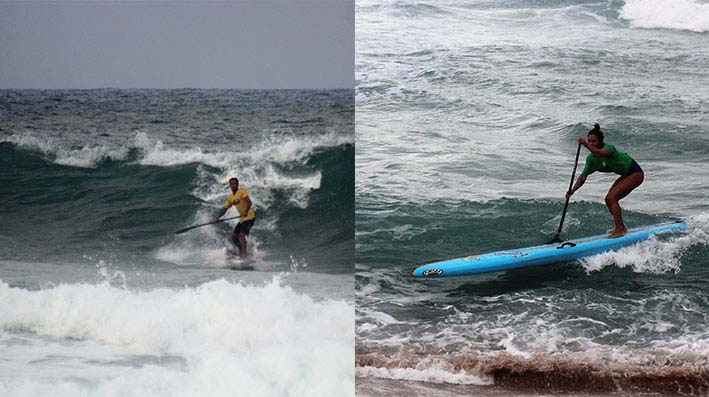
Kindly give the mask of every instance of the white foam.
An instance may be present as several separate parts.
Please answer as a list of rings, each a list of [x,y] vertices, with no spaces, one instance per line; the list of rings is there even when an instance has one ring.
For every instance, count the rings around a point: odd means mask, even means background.
[[[213,237],[206,241],[203,236],[197,235],[192,238],[188,237],[174,241],[160,248],[155,252],[154,257],[159,260],[172,263],[183,266],[188,265],[196,266],[219,267],[224,267],[228,264],[227,245],[232,252],[236,250],[228,239],[231,235],[221,236],[217,236],[215,232],[209,232]],[[253,236],[248,238],[248,248],[249,255],[257,257],[262,257],[267,254],[260,249],[260,241]]]
[[[297,293],[274,278],[271,282],[258,286],[230,283],[221,279],[194,288],[139,291],[115,288],[107,284],[73,284],[37,291],[12,288],[0,280],[0,306],[4,307],[0,321],[0,335],[5,336],[8,329],[38,340],[41,345],[53,340],[62,342],[41,354],[52,365],[26,359],[39,353],[30,345],[0,343],[0,350],[14,352],[22,357],[4,357],[21,367],[5,368],[0,364],[0,395],[110,396],[114,395],[231,396],[236,391],[245,391],[254,396],[288,395],[325,396],[354,395],[353,306],[343,301],[324,300],[317,303],[307,296]],[[133,366],[110,365],[129,356],[162,358],[173,363],[150,362]]]
[[[385,326],[395,324],[400,324],[402,323],[389,314],[385,313],[381,311],[373,310],[365,310],[360,311],[365,314],[366,318],[370,321],[375,323],[379,326]]]
[[[146,133],[139,131],[133,137],[130,142],[131,147],[141,150],[142,156],[137,163],[142,165],[165,166],[165,167],[195,163],[202,163],[217,168],[224,168],[229,166],[230,162],[234,161],[240,157],[241,153],[231,151],[229,152],[204,152],[201,147],[179,148],[166,145],[160,140],[152,140]]]
[[[80,148],[68,148],[46,137],[38,137],[31,132],[14,134],[3,138],[3,142],[9,142],[25,149],[38,150],[44,154],[55,157],[54,161],[60,164],[81,167],[95,167],[102,159],[126,160],[129,148],[137,149],[142,153],[138,163],[142,165],[165,166],[173,166],[194,163],[200,163],[224,170],[224,182],[235,173],[240,175],[244,174],[243,168],[249,165],[253,167],[263,164],[283,164],[291,162],[303,163],[315,152],[319,149],[339,146],[353,143],[353,136],[330,133],[314,136],[297,137],[292,135],[279,135],[266,137],[249,150],[230,147],[228,151],[206,151],[199,147],[179,147],[165,144],[164,141],[151,139],[145,132],[136,131],[135,135],[124,145],[113,147],[102,145],[85,145]]]
[[[695,0],[626,0],[624,5],[620,11],[620,17],[629,21],[633,27],[642,28],[655,28],[685,30],[697,32],[709,32],[709,4],[707,3]]]
[[[297,137],[293,135],[271,135],[268,139],[261,142],[254,150],[249,153],[252,159],[265,159],[272,162],[279,163],[297,162],[304,163],[314,152],[320,148],[338,147],[347,144],[352,144],[354,140],[353,135],[346,135],[331,133],[314,136]]]
[[[257,143],[254,148],[248,147],[248,149],[230,146],[228,152],[205,152],[199,147],[189,149],[169,147],[159,140],[152,141],[144,132],[138,131],[131,141],[133,146],[142,150],[145,154],[139,163],[147,165],[170,166],[197,162],[206,164],[217,168],[228,169],[234,164],[261,163],[265,162],[274,163],[304,162],[319,148],[336,147],[353,142],[351,136],[331,133],[315,136],[296,137],[291,135],[272,135]]]
[[[617,251],[604,253],[580,260],[587,272],[597,271],[609,266],[614,265],[623,268],[627,267],[632,268],[634,272],[643,273],[651,273],[660,274],[678,272],[681,266],[678,256],[683,248],[679,243],[659,241],[653,237],[648,240],[632,246],[623,248]]]
[[[46,154],[51,153],[56,146],[51,138],[44,138],[40,139],[30,132],[25,134],[15,134],[5,137],[2,142],[9,142],[21,148],[31,150],[36,150]]]
[[[6,138],[6,142],[12,143],[23,149],[35,150],[39,151],[48,156],[53,157],[53,162],[57,164],[83,168],[95,168],[99,162],[105,159],[120,160],[125,160],[128,155],[128,148],[124,147],[113,148],[104,145],[98,146],[91,146],[85,145],[79,149],[73,148],[67,148],[57,144],[52,140],[48,138],[39,138],[31,133],[26,134],[14,134]]]
[[[507,336],[500,340],[499,345],[508,353],[512,355],[525,357],[526,358],[530,358],[532,354],[530,352],[526,351],[522,348],[518,347],[515,340],[518,335],[515,333],[508,333]]]
[[[700,244],[709,244],[709,214],[704,213],[688,218],[688,233],[666,239],[661,237],[653,236],[646,241],[612,252],[605,253],[582,259],[582,264],[587,272],[597,271],[609,266],[614,265],[623,268],[627,267],[638,273],[653,273],[657,274],[674,273],[681,270],[681,263],[680,259],[683,252],[693,245]]]
[[[393,368],[359,367],[356,370],[356,375],[360,377],[372,377],[399,380],[406,380],[444,384],[475,385],[489,385],[493,384],[493,379],[467,374],[463,371],[455,372],[451,369],[429,368],[425,368],[419,369],[418,366],[426,367],[420,363],[416,368]]]
[[[143,132],[137,132],[132,141],[132,145],[143,152],[143,157],[138,161],[142,165],[167,166],[195,163],[204,164],[222,171],[216,175],[199,167],[197,186],[193,191],[193,195],[207,202],[221,205],[224,200],[227,182],[232,177],[238,177],[241,185],[249,191],[255,208],[268,209],[273,202],[275,190],[287,190],[290,204],[300,208],[307,208],[309,193],[320,188],[322,177],[321,172],[317,171],[307,175],[285,175],[273,166],[278,163],[301,162],[309,157],[317,148],[336,146],[347,143],[352,138],[331,134],[322,136],[297,138],[293,137],[270,137],[261,142],[256,149],[250,151],[206,152],[198,147],[186,149],[166,147],[161,140],[153,141]]]
[[[85,146],[78,150],[61,150],[57,151],[56,156],[55,163],[62,165],[72,166],[82,168],[95,168],[99,162],[105,159],[120,160],[125,160],[128,155],[128,148],[117,148],[113,149],[103,145],[94,147]]]
[[[322,179],[321,173],[317,172],[311,175],[300,177],[285,177],[276,172],[272,167],[266,167],[266,174],[259,178],[250,181],[250,186],[256,191],[261,190],[259,197],[259,203],[265,208],[269,208],[274,202],[274,190],[285,190],[289,191],[288,199],[290,204],[299,208],[307,208],[309,202],[308,197],[309,193],[320,188]]]
[[[694,215],[688,218],[686,222],[691,230],[692,229],[701,231],[705,233],[709,233],[709,212],[705,213],[702,213]]]

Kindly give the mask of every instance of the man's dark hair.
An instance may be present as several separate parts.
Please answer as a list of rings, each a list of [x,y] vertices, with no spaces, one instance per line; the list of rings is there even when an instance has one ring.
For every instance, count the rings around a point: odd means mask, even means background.
[[[235,180],[237,184],[239,184],[239,180],[235,177],[233,177],[229,179],[229,183],[230,182],[233,180]]]

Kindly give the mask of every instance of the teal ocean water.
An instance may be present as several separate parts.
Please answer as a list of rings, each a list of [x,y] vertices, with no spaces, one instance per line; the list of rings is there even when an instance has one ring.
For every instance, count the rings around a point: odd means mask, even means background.
[[[508,393],[497,388],[514,388],[516,393],[643,393],[707,395],[709,388],[709,202],[707,194],[709,154],[709,4],[697,1],[576,1],[371,1],[357,1],[356,109],[356,357],[358,393],[365,395],[443,395]],[[548,241],[558,226],[574,162],[578,136],[585,136],[594,123],[600,123],[608,142],[631,155],[645,169],[645,182],[621,202],[629,228],[682,219],[690,225],[686,234],[666,235],[618,252],[552,266],[453,279],[415,280],[407,275],[411,267],[429,261],[536,245]],[[595,173],[572,198],[561,236],[569,238],[600,234],[614,226],[603,199],[615,176]]]
[[[206,395],[233,395],[234,390],[251,390],[253,395],[351,395],[354,380],[352,346],[353,342],[354,128],[354,91],[122,90],[0,91],[0,353],[0,395]],[[176,235],[176,230],[213,220],[230,192],[226,181],[234,175],[249,193],[258,217],[249,237],[250,251],[260,259],[254,272],[236,272],[227,268],[226,250],[234,220]],[[331,381],[313,384],[323,373]],[[236,215],[231,208],[225,217]]]

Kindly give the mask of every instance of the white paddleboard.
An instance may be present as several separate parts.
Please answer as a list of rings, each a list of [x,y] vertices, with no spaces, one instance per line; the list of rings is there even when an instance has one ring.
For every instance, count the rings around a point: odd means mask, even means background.
[[[252,259],[248,258],[244,259],[235,258],[231,259],[227,259],[227,267],[232,270],[241,270],[243,271],[254,270],[253,262],[256,262]]]

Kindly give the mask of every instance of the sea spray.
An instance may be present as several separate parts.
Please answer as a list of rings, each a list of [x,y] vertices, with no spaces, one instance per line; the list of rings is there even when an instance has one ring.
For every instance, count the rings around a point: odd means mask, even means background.
[[[701,33],[709,31],[709,4],[700,0],[626,0],[620,11],[620,17],[629,21],[631,26],[639,28],[660,29],[671,29],[684,30]]]

